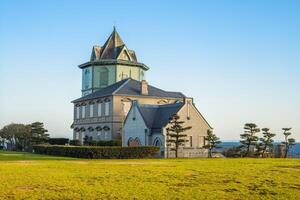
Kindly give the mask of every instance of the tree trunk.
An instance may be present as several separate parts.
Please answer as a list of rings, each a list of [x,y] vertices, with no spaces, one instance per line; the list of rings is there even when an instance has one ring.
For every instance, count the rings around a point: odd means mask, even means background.
[[[209,149],[208,156],[208,158],[211,158],[212,156],[212,149]]]

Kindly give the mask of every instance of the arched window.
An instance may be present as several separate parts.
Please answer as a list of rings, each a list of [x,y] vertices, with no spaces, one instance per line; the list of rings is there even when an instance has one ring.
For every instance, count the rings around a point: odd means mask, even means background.
[[[133,146],[131,147],[136,146],[141,146],[141,142],[140,142],[139,138],[136,137],[133,141],[133,138],[129,138],[127,143],[128,145],[129,146]]]
[[[156,137],[158,138],[155,138],[153,145],[156,146],[160,147],[161,145],[162,147],[162,143],[160,139],[161,138]]]
[[[128,146],[132,146],[133,139],[131,138],[129,138],[127,144]]]
[[[136,137],[135,140],[136,146],[141,146],[141,143],[138,137]]]

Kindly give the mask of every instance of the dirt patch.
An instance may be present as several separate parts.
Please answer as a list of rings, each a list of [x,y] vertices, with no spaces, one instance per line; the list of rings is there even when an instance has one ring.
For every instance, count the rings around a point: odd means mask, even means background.
[[[276,166],[279,168],[284,168],[291,169],[295,169],[300,170],[300,165],[296,165],[292,166]]]
[[[69,163],[78,164],[82,164],[82,165],[90,163],[87,161],[64,161],[64,163]]]
[[[37,187],[33,186],[18,186],[14,189],[18,190],[29,191],[31,191],[37,189]]]

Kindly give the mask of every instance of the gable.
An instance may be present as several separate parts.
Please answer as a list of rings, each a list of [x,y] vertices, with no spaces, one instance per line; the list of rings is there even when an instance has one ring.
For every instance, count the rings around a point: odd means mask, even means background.
[[[130,56],[126,47],[124,45],[124,47],[119,54],[117,59],[131,61],[132,60]]]
[[[133,102],[129,111],[124,121],[124,128],[127,130],[137,129],[140,128],[144,129],[147,128],[146,122],[145,122],[143,117],[138,108],[136,104],[136,102]]]
[[[180,119],[186,122],[186,126],[191,126],[196,129],[203,129],[207,130],[208,129],[213,129],[200,112],[196,107],[192,101],[193,100],[187,100],[187,104],[186,102],[183,107],[178,111],[178,115],[180,116]]]

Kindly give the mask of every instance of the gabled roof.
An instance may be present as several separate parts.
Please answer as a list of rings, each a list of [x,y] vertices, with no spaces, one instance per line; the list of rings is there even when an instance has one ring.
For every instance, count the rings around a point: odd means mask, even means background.
[[[119,59],[124,59],[124,57],[120,58],[119,57],[124,48],[129,57],[125,57],[125,60],[128,60],[132,62],[137,62],[136,55],[135,57],[135,52],[132,50],[128,50],[126,47],[126,46],[118,33],[114,27],[113,31],[105,43],[102,47],[98,46],[94,46],[92,51],[91,60],[92,61],[96,60]]]
[[[185,104],[182,102],[178,102],[178,103],[159,105],[153,105],[137,104],[137,106],[148,128],[153,130],[154,129],[160,129],[167,125],[167,124],[172,116],[173,115],[177,113],[182,107]]]
[[[73,103],[79,102],[81,101],[90,100],[102,97],[114,95],[135,96],[147,96],[152,97],[171,98],[175,98],[181,99],[185,97],[182,93],[178,92],[173,92],[165,91],[161,89],[148,85],[148,95],[142,95],[141,92],[141,82],[130,78],[128,78],[115,83],[111,85],[80,98],[73,101]]]

